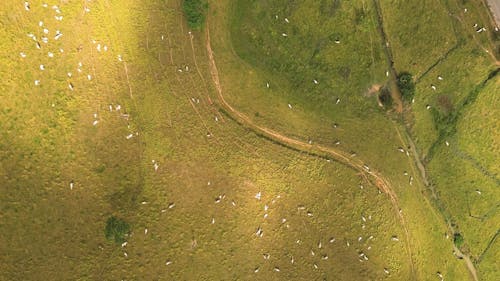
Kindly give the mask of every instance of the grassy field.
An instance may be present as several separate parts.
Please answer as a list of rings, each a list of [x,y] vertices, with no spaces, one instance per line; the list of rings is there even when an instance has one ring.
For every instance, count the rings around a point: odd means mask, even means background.
[[[211,36],[226,98],[258,123],[300,139],[331,145],[337,140],[341,140],[340,149],[347,151],[355,151],[357,155],[390,177],[401,199],[403,211],[408,210],[407,215],[412,233],[413,245],[420,254],[414,256],[418,269],[418,275],[420,279],[433,278],[436,272],[447,268],[447,276],[459,279],[467,276],[463,268],[457,268],[452,256],[443,261],[441,254],[447,253],[444,233],[448,230],[439,226],[441,217],[427,210],[432,208],[422,195],[423,187],[420,182],[413,182],[413,189],[403,171],[414,175],[418,174],[417,169],[412,166],[411,159],[397,151],[398,146],[406,147],[406,138],[397,132],[405,131],[388,118],[383,110],[379,109],[374,98],[360,101],[359,97],[364,95],[367,89],[355,91],[335,92],[343,100],[338,104],[328,102],[328,98],[315,99],[307,98],[307,87],[314,85],[314,81],[294,84],[293,69],[285,72],[278,66],[265,64],[268,60],[251,59],[252,56],[259,58],[267,57],[265,50],[273,50],[267,44],[273,40],[264,38],[275,36],[279,45],[283,36],[278,31],[282,25],[290,30],[317,30],[314,25],[295,27],[293,19],[296,13],[314,13],[310,3],[296,4],[287,10],[280,2],[265,2],[255,1],[235,4],[231,8],[244,17],[232,16],[226,11],[228,2],[219,2],[216,6],[212,5],[215,16],[209,18]],[[290,36],[291,32],[286,32],[284,44],[291,45],[295,48],[287,48],[288,57],[275,50],[275,56],[281,56],[279,61],[286,66],[292,64],[299,58],[302,39]],[[355,5],[364,6],[372,15],[365,16],[376,22],[370,3],[361,1],[348,5],[341,5],[344,10],[338,14],[346,14]],[[381,75],[378,83],[384,84],[386,66],[381,58],[377,64]],[[429,255],[440,256],[443,265],[429,264]],[[227,25],[241,28],[229,33],[218,27]],[[378,37],[376,26],[372,25],[371,33],[375,43]],[[336,57],[331,55],[325,59],[333,62],[338,58],[343,59],[341,54]],[[281,20],[271,25],[266,23],[275,19],[276,13]],[[363,89],[360,85],[356,86],[357,80],[351,82],[353,89]],[[252,33],[256,36],[264,37],[263,41],[252,37]],[[342,22],[333,16],[329,21]],[[258,31],[247,31],[262,25]],[[380,42],[373,44],[374,48],[380,48]],[[356,40],[368,40],[369,36],[365,36]],[[283,16],[289,20],[288,26]],[[331,123],[337,123],[337,129]],[[345,104],[343,98],[349,99]],[[286,104],[292,105],[291,110]]]
[[[494,115],[498,102],[499,81],[498,74],[499,40],[483,2],[479,1],[440,1],[438,10],[443,10],[441,16],[435,16],[434,11],[425,23],[431,23],[423,27],[419,26],[417,18],[400,20],[408,14],[404,9],[422,9],[418,14],[424,17],[429,14],[432,4],[428,3],[423,6],[421,1],[407,1],[399,3],[399,9],[394,9],[395,2],[382,1],[384,9],[384,19],[394,55],[396,68],[413,72],[416,76],[417,89],[415,98],[407,114],[408,126],[420,152],[420,157],[426,162],[432,186],[441,203],[440,207],[448,218],[463,235],[465,242],[461,249],[471,255],[472,259],[479,267],[481,280],[494,280],[492,273],[492,257],[498,256],[498,252],[488,246],[497,233],[500,220],[498,213],[498,171],[493,163],[497,163],[498,147],[496,141],[499,132]],[[415,32],[425,31],[425,28],[433,28],[432,36],[415,36]],[[397,41],[410,42],[405,38],[411,35],[415,42],[409,46],[401,46]],[[451,34],[455,38],[454,45],[449,49]],[[427,64],[410,64],[411,60]],[[476,32],[484,27],[484,31]],[[484,255],[490,259],[483,259]]]
[[[380,3],[383,17],[384,27],[388,35],[389,46],[392,50],[396,69],[401,72],[406,71],[417,77],[419,76],[450,49],[456,45],[458,40],[454,32],[454,28],[453,23],[449,15],[445,4],[440,1],[425,0],[423,1],[409,1],[381,0]]]
[[[483,255],[490,256],[498,256],[498,251],[488,246],[497,234],[500,221],[498,210],[498,199],[500,195],[498,188],[500,183],[495,156],[499,154],[498,140],[498,124],[492,116],[498,112],[497,107],[492,105],[498,104],[499,80],[497,78],[488,82],[479,93],[475,102],[466,107],[457,121],[456,128],[456,133],[447,138],[449,146],[443,143],[436,150],[435,156],[429,164],[431,175],[435,182],[436,188],[447,209],[452,215],[452,219],[458,226],[468,244],[464,248],[468,251],[481,268],[491,268],[494,261],[482,258]],[[483,275],[488,277],[490,273],[486,270]]]
[[[6,62],[1,69],[2,75],[10,78],[2,81],[1,142],[1,170],[0,280],[111,280],[132,279],[189,280],[266,279],[267,273],[277,279],[365,278],[386,279],[383,267],[390,270],[389,279],[398,280],[409,274],[403,243],[391,241],[393,235],[404,237],[388,200],[346,167],[292,151],[262,139],[223,116],[210,102],[211,87],[209,83],[203,50],[193,53],[179,2],[165,3],[158,1],[145,5],[135,1],[94,1],[86,14],[81,3],[60,5],[62,23],[55,19],[56,11],[33,0],[30,11],[12,1],[2,8],[2,34],[5,38],[0,49]],[[106,220],[113,215],[122,218],[131,225],[132,231],[125,247],[106,241],[104,234]],[[44,27],[49,30],[49,42],[36,49],[36,41],[25,35],[32,33],[40,40]],[[358,261],[362,250],[371,260],[363,263]],[[198,57],[202,76],[198,75],[193,57]],[[254,233],[260,225],[265,232],[259,239]],[[58,40],[52,40],[56,29],[64,35]],[[259,191],[263,195],[259,201],[254,197]],[[153,159],[160,165],[155,173]],[[272,272],[278,266],[282,272]],[[268,252],[269,260],[262,258]]]
[[[385,84],[387,67],[377,26],[376,15],[372,1],[211,1],[205,30],[189,32],[180,1],[95,0],[91,2],[64,2],[43,6],[41,1],[31,1],[28,12],[20,1],[7,1],[0,9],[0,75],[0,101],[0,280],[383,280],[436,280],[436,272],[441,272],[446,280],[470,280],[465,265],[451,254],[452,239],[446,239],[447,226],[424,195],[426,191],[411,158],[396,150],[407,145],[404,129],[392,114],[379,107],[370,87]],[[383,173],[397,193],[409,232],[409,242],[389,199],[348,166],[284,147],[233,121],[227,113],[221,110],[211,79],[204,39],[208,27],[226,100],[256,123],[301,140],[335,147],[365,161],[374,170]],[[477,100],[457,124],[458,135],[476,125],[489,103],[495,102],[498,83],[488,82]],[[477,235],[488,234],[498,221],[494,215],[484,225],[473,222],[459,225],[474,255],[488,242]],[[112,215],[123,219],[132,226],[126,246],[105,239],[106,222]],[[478,266],[485,280],[493,280],[498,251],[487,251]],[[450,142],[475,159],[485,157],[486,150],[470,145],[471,140],[456,137]],[[481,213],[496,202],[495,185],[480,189],[490,201],[471,201],[471,210]],[[429,169],[439,174],[440,162],[464,160],[445,157],[441,160],[439,146]],[[451,177],[436,178],[441,196]],[[411,246],[415,272],[411,272],[406,242]],[[480,164],[495,172],[493,157]],[[476,64],[469,73],[487,73],[481,64]],[[473,164],[467,161],[466,173],[478,173]],[[463,87],[473,90],[477,83],[465,81]],[[478,55],[477,61],[487,64],[487,56]],[[456,216],[468,220],[461,209]],[[473,191],[464,186],[457,193]],[[496,128],[493,119],[487,128]],[[56,30],[63,34],[56,41]],[[416,178],[410,186],[409,176]],[[261,228],[262,238],[255,234]]]

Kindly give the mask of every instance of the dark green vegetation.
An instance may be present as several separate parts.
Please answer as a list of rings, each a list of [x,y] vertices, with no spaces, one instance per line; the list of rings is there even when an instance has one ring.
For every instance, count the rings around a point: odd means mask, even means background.
[[[456,246],[460,249],[461,249],[464,243],[464,240],[461,234],[459,233],[455,233],[453,239]]]
[[[415,102],[405,112],[410,132],[426,162],[432,185],[426,187],[413,160],[414,152],[400,153],[397,147],[408,148],[409,142],[400,118],[377,104],[377,90],[386,94],[388,67],[373,1],[263,1],[209,0],[208,21],[203,20],[205,6],[190,1],[191,10],[185,11],[186,1],[93,0],[87,3],[91,11],[84,14],[81,2],[62,1],[59,7],[64,18],[59,22],[55,8],[42,6],[42,1],[31,1],[29,13],[19,1],[4,1],[0,7],[0,76],[0,130],[0,280],[437,280],[436,272],[441,272],[446,280],[470,280],[466,264],[452,255],[455,232],[463,238],[462,250],[472,255],[481,280],[495,280],[499,252],[493,229],[498,228],[497,161],[498,117],[498,76],[484,80],[495,68],[485,50],[492,41],[464,28],[482,19],[483,8],[470,1],[466,3],[471,19],[462,17],[462,1],[381,1],[385,27],[398,71],[406,70],[415,75]],[[263,136],[221,108],[207,55],[207,30],[210,35],[223,93],[230,104],[257,124],[302,141],[330,147],[368,164],[373,172],[382,174],[397,195],[400,209],[395,209],[386,193],[380,192],[354,169]],[[442,135],[426,105],[455,117],[453,134]],[[119,248],[102,234],[111,216],[123,219],[131,228],[112,219],[108,233],[124,242],[125,233],[127,245]],[[41,40],[47,27],[49,40],[38,49],[29,32]],[[449,230],[442,215],[457,228]],[[64,34],[59,40],[53,39],[57,29]],[[439,94],[430,89],[430,84],[436,84]],[[447,5],[460,20],[448,14]]]
[[[121,243],[125,242],[126,238],[130,231],[130,227],[128,223],[122,219],[114,216],[112,216],[107,220],[105,230],[105,235],[106,239],[111,240],[117,243]]]
[[[403,99],[411,102],[412,98],[413,99],[415,92],[415,85],[413,80],[413,76],[409,73],[407,72],[403,72],[397,75],[397,85],[401,92]]]
[[[205,0],[183,0],[182,3],[183,10],[185,14],[189,27],[193,29],[198,30],[202,29],[203,25],[204,25],[208,8],[208,2]]]

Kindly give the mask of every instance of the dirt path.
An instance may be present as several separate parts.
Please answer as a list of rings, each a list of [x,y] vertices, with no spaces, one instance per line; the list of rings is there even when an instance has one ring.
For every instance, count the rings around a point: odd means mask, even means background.
[[[311,152],[315,151],[321,154],[326,154],[332,157],[336,160],[347,165],[360,173],[364,179],[375,184],[379,190],[388,195],[392,205],[400,221],[405,233],[406,247],[413,280],[415,278],[415,272],[412,253],[410,243],[410,235],[403,215],[399,203],[398,197],[386,179],[376,171],[370,169],[361,161],[351,159],[350,155],[342,151],[333,148],[320,145],[313,145],[306,142],[294,139],[281,134],[268,128],[255,124],[252,120],[242,113],[234,108],[225,100],[219,78],[218,70],[215,61],[210,41],[209,25],[207,21],[206,32],[206,47],[209,59],[210,69],[212,79],[217,91],[219,101],[222,107],[239,122],[243,124],[258,133],[275,141],[305,152]]]

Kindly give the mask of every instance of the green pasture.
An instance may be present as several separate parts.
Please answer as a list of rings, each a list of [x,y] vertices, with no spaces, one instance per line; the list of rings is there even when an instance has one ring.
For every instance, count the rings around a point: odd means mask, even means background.
[[[404,117],[378,104],[376,87],[387,85],[389,68],[379,30],[375,2],[366,0],[346,1],[223,0],[209,1],[206,13],[203,1],[163,0],[144,1],[130,0],[57,1],[29,1],[29,12],[23,2],[6,0],[0,7],[0,198],[0,280],[438,280],[437,271],[447,280],[472,280],[463,261],[452,255],[452,236],[444,218],[452,220],[464,238],[463,252],[471,255],[482,280],[494,280],[498,240],[492,239],[498,226],[498,186],[495,159],[497,126],[491,106],[498,102],[498,77],[481,84],[495,68],[491,60],[496,44],[494,34],[469,31],[471,21],[487,26],[489,17],[477,1],[467,1],[469,18],[449,16],[449,11],[463,11],[460,1],[380,1],[385,30],[397,71],[409,71],[416,79],[415,103],[406,109]],[[208,31],[226,101],[257,124],[305,142],[336,148],[362,160],[386,178],[398,196],[400,210],[395,210],[388,197],[348,166],[281,145],[234,121],[221,107],[212,79],[206,45]],[[424,185],[411,153],[399,153],[398,148],[407,149],[411,135],[423,157],[430,154],[426,168],[444,211],[437,208],[429,188]],[[442,96],[447,96],[456,112],[452,134],[435,120],[444,114]],[[397,212],[403,215],[409,235],[405,233]],[[56,41],[56,30],[63,34]]]

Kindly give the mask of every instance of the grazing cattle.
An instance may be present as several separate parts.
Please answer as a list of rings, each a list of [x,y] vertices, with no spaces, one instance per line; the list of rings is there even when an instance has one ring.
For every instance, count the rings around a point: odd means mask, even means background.
[[[42,63],[39,67],[41,71],[42,69],[42,71],[45,70],[45,67]]]
[[[255,196],[256,199],[259,200],[261,199],[261,192],[258,192]]]
[[[282,33],[283,38],[284,37],[285,37],[289,36],[285,33]]]
[[[28,2],[24,2],[24,7],[26,11],[30,11],[30,4]]]
[[[167,264],[167,266],[172,264],[172,261],[168,260],[167,260],[165,264],[166,266]]]
[[[47,53],[48,57],[53,58],[54,56],[55,55],[51,52],[49,52]]]
[[[35,80],[34,83],[37,87],[38,86],[40,85],[40,80]]]
[[[92,125],[95,126],[100,122],[98,120],[94,120]]]
[[[279,267],[274,267],[274,271],[276,272],[280,272],[280,271]]]
[[[262,237],[263,235],[263,229],[259,226],[255,234],[257,237]]]
[[[257,266],[254,270],[255,273],[259,272],[260,268],[258,267]]]
[[[74,86],[70,81],[69,85],[68,85],[70,90],[73,91],[74,90]]]
[[[313,79],[314,84],[319,84],[319,82],[315,79]]]
[[[20,56],[23,58],[26,58],[26,54],[24,52],[20,52]]]
[[[290,23],[289,22],[288,18],[286,18],[284,19],[286,23]]]
[[[292,109],[292,105],[290,104],[288,104],[289,109]]]

